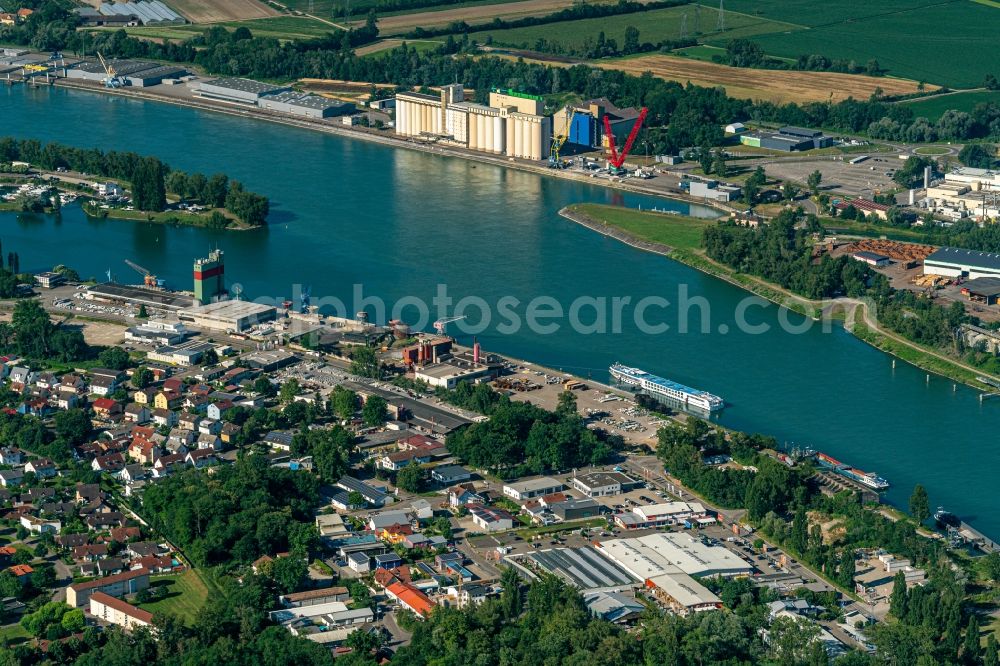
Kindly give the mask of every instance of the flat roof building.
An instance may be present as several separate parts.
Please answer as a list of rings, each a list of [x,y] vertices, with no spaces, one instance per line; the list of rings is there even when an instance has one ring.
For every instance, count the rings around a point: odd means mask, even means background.
[[[195,326],[215,330],[240,332],[258,324],[274,321],[277,316],[277,311],[274,306],[259,304],[248,301],[231,300],[233,301],[220,301],[199,306],[191,307],[178,312],[178,317],[180,321],[189,323]]]
[[[148,360],[182,366],[189,366],[197,364],[207,352],[215,348],[214,344],[195,340],[175,345],[168,345],[159,347],[147,353]]]
[[[707,545],[701,540],[687,533],[660,532],[640,537],[615,539],[600,542],[601,552],[641,580],[675,569],[692,576],[718,576],[727,577],[749,575],[754,571],[752,565],[725,547]]]
[[[87,300],[137,306],[144,305],[148,308],[154,308],[162,310],[173,311],[192,307],[195,302],[191,297],[176,293],[156,289],[113,283],[109,282],[88,287],[84,295]]]
[[[974,302],[983,303],[987,305],[995,305],[1000,299],[1000,277],[982,277],[965,282],[962,286],[961,293]]]
[[[534,566],[546,572],[557,576],[569,584],[583,591],[628,589],[636,585],[630,574],[617,564],[602,556],[597,550],[590,546],[579,548],[557,548],[529,551],[525,557]]]
[[[503,493],[508,496],[516,500],[521,501],[560,491],[565,487],[563,483],[555,479],[548,477],[541,477],[520,482],[507,484],[503,486]]]
[[[924,275],[930,274],[948,277],[965,277],[972,279],[983,277],[1000,277],[1000,254],[949,247],[941,247],[924,259]]]
[[[226,102],[248,105],[257,105],[263,96],[289,91],[290,87],[270,84],[244,78],[235,78],[225,77],[201,82],[197,90],[199,96]]]
[[[264,96],[259,99],[259,106],[264,109],[312,118],[325,118],[352,114],[357,110],[354,104],[317,95],[305,94],[294,91],[287,91]]]
[[[572,477],[570,484],[573,488],[591,497],[597,497],[620,494],[635,487],[639,483],[627,475],[619,472],[593,472]]]

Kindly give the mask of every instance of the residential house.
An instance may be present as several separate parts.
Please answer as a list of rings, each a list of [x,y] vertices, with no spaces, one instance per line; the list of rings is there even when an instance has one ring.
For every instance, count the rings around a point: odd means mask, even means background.
[[[89,484],[77,483],[75,490],[75,502],[89,502],[91,501],[103,499],[104,495],[99,483]]]
[[[76,394],[59,392],[55,398],[56,407],[61,410],[75,409],[82,404],[81,398]]]
[[[15,565],[8,568],[7,570],[11,572],[19,581],[23,585],[27,584],[30,579],[30,577],[34,570],[30,565],[24,564],[20,565]]]
[[[376,461],[376,466],[391,471],[398,471],[411,464],[425,464],[430,461],[430,456],[423,452],[416,450],[410,449],[381,456]]]
[[[83,561],[93,562],[108,556],[109,552],[107,544],[84,544],[72,548],[72,556],[73,560],[78,562]]]
[[[151,417],[151,413],[149,409],[146,405],[132,402],[124,408],[124,416],[125,420],[132,423],[143,424],[149,422]]]
[[[122,404],[112,398],[102,397],[94,400],[91,406],[96,416],[100,419],[110,420],[122,415],[123,409]]]
[[[197,429],[200,434],[218,435],[221,431],[223,423],[217,420],[206,418],[199,423]]]
[[[67,549],[73,549],[85,545],[89,542],[90,536],[89,534],[63,534],[55,537],[55,542],[61,547]]]
[[[57,468],[54,462],[46,458],[43,458],[30,461],[25,465],[24,469],[25,473],[33,473],[39,478],[51,478],[56,476],[58,472]]]
[[[209,404],[206,409],[206,416],[217,421],[221,421],[226,411],[233,408],[234,404],[231,400],[216,400]]]
[[[147,478],[148,474],[145,468],[139,464],[128,464],[115,476],[127,484],[131,484],[139,480]]]
[[[213,451],[219,451],[223,448],[221,439],[216,434],[202,434],[197,437],[196,446],[197,449],[209,449]]]
[[[117,625],[123,628],[126,633],[137,627],[148,627],[152,625],[153,617],[152,613],[148,612],[121,600],[100,592],[96,592],[90,595],[88,608],[90,615],[107,623]]]
[[[88,605],[91,595],[97,592],[101,592],[111,597],[120,598],[149,587],[149,570],[139,569],[107,577],[74,584],[66,587],[66,601],[71,607],[78,608]]]
[[[431,479],[444,486],[452,486],[456,484],[462,483],[470,480],[472,476],[470,472],[462,466],[456,465],[441,465],[431,470]]]
[[[95,395],[102,396],[107,396],[112,394],[118,389],[118,384],[115,379],[105,376],[96,376],[92,378],[90,385],[90,392]]]
[[[445,601],[452,603],[459,608],[465,608],[471,604],[478,605],[486,601],[488,596],[489,590],[485,585],[477,584],[454,586],[447,587]]]
[[[110,530],[110,539],[119,543],[126,543],[138,538],[141,537],[141,529],[138,527],[124,527],[120,528],[114,528]]]
[[[176,426],[178,417],[177,413],[169,409],[156,408],[152,412],[153,423],[160,427],[172,427]]]
[[[34,383],[37,378],[37,373],[26,367],[20,366],[16,366],[10,369],[9,378],[13,390],[20,392],[26,389],[30,385]]]
[[[133,402],[149,406],[154,406],[156,396],[160,391],[159,387],[148,386],[137,390],[132,395]]]
[[[218,462],[213,449],[198,449],[188,452],[184,460],[188,464],[200,469],[214,464]]]
[[[371,556],[366,552],[350,552],[346,557],[349,568],[358,573],[368,573],[371,569]]]
[[[271,431],[264,436],[263,441],[268,444],[272,451],[281,451],[290,452],[293,438],[293,433],[288,431]]]
[[[241,428],[234,423],[224,423],[220,431],[220,439],[226,444],[232,444],[236,443],[237,438],[241,432]]]
[[[152,464],[159,455],[161,450],[159,445],[146,439],[137,437],[128,448],[127,453],[129,459],[141,464]]]
[[[202,419],[198,414],[183,413],[178,416],[177,426],[181,429],[191,431],[193,432],[197,430],[198,426]]]
[[[120,453],[112,453],[103,456],[99,456],[94,459],[91,464],[92,469],[99,472],[118,473],[125,465],[125,461],[123,457]]]
[[[474,485],[470,483],[465,483],[456,485],[448,489],[448,495],[449,505],[455,508],[468,505],[475,504],[485,505],[487,502],[484,495],[476,492]]]
[[[57,534],[61,529],[62,525],[61,521],[54,519],[44,519],[29,515],[22,515],[20,519],[20,525],[32,533],[37,534]]]
[[[413,585],[401,582],[397,582],[392,584],[385,588],[387,595],[392,598],[398,601],[401,605],[415,614],[417,618],[424,618],[430,615],[434,607],[434,605],[427,596]]]
[[[113,511],[96,512],[87,516],[84,521],[91,529],[100,530],[107,529],[113,527],[120,527],[124,525],[125,520],[124,513]]]
[[[378,554],[374,557],[375,569],[392,569],[403,566],[404,562],[402,558],[394,552]]]
[[[53,411],[47,400],[41,397],[27,399],[18,407],[17,412],[23,415],[31,415],[39,417],[45,417]]]
[[[14,466],[21,465],[24,457],[23,451],[16,447],[5,447],[0,450],[0,464]]]
[[[97,561],[97,574],[101,576],[107,576],[119,573],[126,570],[125,562],[120,558],[113,558],[109,557]]]
[[[175,391],[162,390],[155,395],[153,406],[158,409],[174,410],[180,408],[183,402],[183,395]]]
[[[469,505],[469,510],[475,525],[486,532],[493,532],[497,531],[508,530],[513,527],[513,517],[507,512],[501,509],[488,507],[481,505]]]
[[[84,379],[75,373],[66,373],[60,379],[58,385],[58,390],[60,393],[79,396],[87,394],[87,385]]]
[[[20,469],[14,469],[12,470],[0,470],[0,486],[6,487],[10,487],[18,485],[23,481],[24,471]]]
[[[368,503],[376,507],[380,507],[387,503],[391,502],[392,498],[386,493],[376,488],[353,477],[345,475],[339,479],[336,485],[344,490],[348,493],[355,492],[359,493]]]

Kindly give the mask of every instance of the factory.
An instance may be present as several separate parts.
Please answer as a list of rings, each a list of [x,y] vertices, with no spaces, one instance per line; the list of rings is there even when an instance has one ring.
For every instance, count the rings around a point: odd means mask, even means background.
[[[954,219],[972,217],[979,220],[992,219],[1000,219],[1000,173],[985,169],[966,167],[954,167],[949,173],[945,174],[944,179],[933,184],[927,183],[925,204],[928,209]]]
[[[277,111],[312,118],[320,119],[353,114],[356,109],[354,104],[326,98],[321,96],[290,91],[275,93],[260,98],[259,104],[262,109]]]
[[[710,546],[689,535],[673,533],[656,533],[643,537],[607,540],[599,543],[599,552],[645,585],[655,596],[678,612],[684,614],[722,608],[721,600],[697,581],[695,577],[714,576],[742,576],[751,574],[752,566],[722,546]]]
[[[730,185],[714,180],[688,180],[681,183],[682,189],[687,189],[691,196],[721,202],[728,202],[736,200],[741,196],[741,188],[738,186]]]
[[[202,304],[222,299],[228,296],[228,292],[225,286],[225,277],[224,254],[221,250],[215,249],[210,252],[208,257],[195,259],[193,266],[193,289],[195,299]]]
[[[924,275],[935,275],[953,278],[963,277],[971,280],[983,277],[1000,277],[1000,254],[948,247],[942,247],[924,258]]]
[[[199,82],[198,95],[205,98],[226,102],[245,105],[259,105],[264,96],[290,91],[290,87],[269,84],[243,78],[221,78]]]
[[[125,333],[125,340],[142,344],[153,344],[161,346],[174,345],[184,341],[191,333],[178,321],[150,320],[137,326],[128,328]]]
[[[233,300],[229,301],[220,301],[192,307],[179,311],[177,315],[179,320],[200,328],[228,332],[240,332],[259,324],[274,321],[277,317],[277,310],[274,306],[259,304],[247,301]]]
[[[147,360],[186,367],[198,364],[206,352],[215,348],[214,344],[206,342],[190,341],[181,344],[158,347],[147,354]]]
[[[1000,299],[1000,278],[994,277],[982,277],[970,281],[962,285],[961,293],[973,302],[989,305],[995,305]]]
[[[574,475],[570,481],[570,486],[589,497],[598,497],[616,495],[626,492],[638,487],[642,483],[624,474],[619,472],[594,472],[578,475]]]
[[[524,557],[533,568],[557,576],[580,591],[614,591],[633,588],[637,585],[630,574],[619,566],[601,555],[592,547],[586,546],[579,548],[554,548],[543,550],[529,551]]]
[[[553,125],[560,134],[567,134],[567,143],[589,148],[609,148],[609,142],[604,130],[603,123],[606,116],[612,133],[619,142],[629,134],[640,114],[639,110],[633,107],[619,108],[606,98],[596,98],[571,106],[564,107],[553,115]]]
[[[833,145],[833,138],[825,135],[821,131],[788,126],[780,128],[777,132],[768,132],[760,131],[743,133],[739,135],[740,143],[748,146],[786,152],[804,151],[814,149],[829,147]]]
[[[134,87],[148,87],[160,84],[165,79],[177,78],[187,74],[187,70],[183,67],[171,65],[162,65],[154,62],[126,60],[114,60],[107,63],[113,68],[116,75],[128,85]],[[86,61],[66,70],[66,77],[70,79],[78,79],[87,81],[102,82],[109,76],[101,62],[93,61]]]
[[[191,307],[195,304],[193,299],[185,295],[152,288],[117,284],[109,282],[88,287],[84,294],[85,299],[103,303],[122,305],[143,306],[172,312]]]
[[[482,152],[532,160],[541,160],[547,157],[551,136],[551,118],[543,116],[543,98],[509,90],[505,91],[495,90],[490,93],[488,105],[466,102],[462,84],[453,84],[442,88],[439,96],[405,91],[396,95],[396,114],[395,129],[397,135],[423,138]]]
[[[433,357],[424,357],[428,362],[414,366],[414,379],[425,382],[430,386],[451,389],[461,382],[496,378],[502,370],[502,363],[496,355],[482,354],[478,341],[471,352],[448,353],[440,354],[434,353]]]

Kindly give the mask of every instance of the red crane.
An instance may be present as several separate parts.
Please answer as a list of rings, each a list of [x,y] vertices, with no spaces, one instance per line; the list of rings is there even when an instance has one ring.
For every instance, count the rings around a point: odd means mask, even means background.
[[[629,152],[648,113],[648,109],[643,107],[630,132],[620,154],[618,153],[614,135],[612,131],[609,118],[607,114],[603,115],[604,130],[608,140],[610,153],[609,162],[617,169],[621,168]]]

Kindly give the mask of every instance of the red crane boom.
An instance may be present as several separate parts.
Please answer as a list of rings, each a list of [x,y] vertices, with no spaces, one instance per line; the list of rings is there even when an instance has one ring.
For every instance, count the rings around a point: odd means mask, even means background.
[[[620,154],[618,153],[615,138],[611,128],[609,118],[607,114],[603,115],[604,130],[608,140],[610,155],[609,161],[616,169],[621,167],[630,151],[645,119],[648,112],[647,108],[643,107],[630,132]]]

